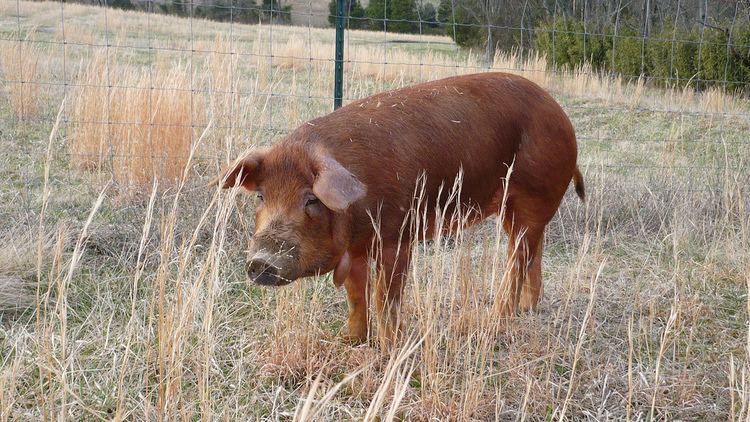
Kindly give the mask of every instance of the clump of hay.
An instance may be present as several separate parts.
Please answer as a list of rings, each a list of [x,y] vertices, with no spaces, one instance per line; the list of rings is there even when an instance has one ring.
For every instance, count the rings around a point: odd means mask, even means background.
[[[59,227],[55,235],[46,235],[40,240],[33,235],[27,234],[20,234],[19,231],[8,232],[0,236],[0,312],[8,312],[21,311],[36,306],[37,275],[39,270],[46,271],[55,262],[59,262],[64,248],[68,241],[64,228]]]

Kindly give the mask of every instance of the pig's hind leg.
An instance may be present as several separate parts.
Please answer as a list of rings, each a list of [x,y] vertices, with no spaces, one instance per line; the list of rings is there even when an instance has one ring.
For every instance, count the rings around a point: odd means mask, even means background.
[[[501,313],[507,316],[534,309],[542,293],[541,263],[543,246],[543,235],[547,220],[541,219],[533,207],[534,201],[522,195],[509,195],[503,220],[503,225],[508,237],[508,245],[507,249],[508,261],[507,273],[503,279],[507,283],[501,293]]]
[[[538,242],[533,256],[529,257],[530,260],[527,267],[526,276],[521,289],[519,304],[519,310],[522,312],[534,311],[543,293],[542,272],[542,261],[544,238],[543,233]]]
[[[551,147],[546,143],[527,142],[519,151],[515,159],[514,170],[508,181],[505,207],[503,221],[504,228],[509,237],[508,251],[509,267],[507,281],[505,314],[514,314],[520,311],[534,310],[542,293],[542,261],[544,230],[554,215],[568,186],[574,166],[570,166],[570,159],[563,154],[556,158],[544,153]],[[543,136],[531,136],[530,139],[544,139]]]

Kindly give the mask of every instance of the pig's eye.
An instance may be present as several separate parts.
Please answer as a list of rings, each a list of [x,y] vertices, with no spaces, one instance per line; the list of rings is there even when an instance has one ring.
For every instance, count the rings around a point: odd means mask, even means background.
[[[313,196],[307,199],[305,205],[306,207],[318,204],[320,202],[318,198]]]
[[[263,193],[257,193],[257,197],[259,201],[263,202],[264,198],[262,194]]]

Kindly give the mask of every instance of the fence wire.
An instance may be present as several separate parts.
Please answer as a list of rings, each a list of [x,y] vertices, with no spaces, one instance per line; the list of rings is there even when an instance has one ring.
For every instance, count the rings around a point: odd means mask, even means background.
[[[181,174],[191,149],[195,148],[192,173],[197,181],[214,174],[220,166],[250,148],[273,143],[307,120],[332,111],[334,87],[334,7],[326,1],[262,2],[239,0],[203,2],[108,0],[86,3],[39,3],[18,0],[2,3],[2,128],[31,142],[51,127],[62,101],[62,140],[54,147],[59,164],[81,178],[90,173],[125,186],[148,185],[153,178],[169,182]],[[708,176],[731,173],[746,178],[750,113],[750,1],[713,2],[644,0],[625,4],[620,1],[441,1],[371,0],[367,5],[345,0],[344,103],[381,91],[438,78],[474,72],[501,71],[521,74],[550,90],[570,116],[578,133],[581,163],[585,169],[653,190],[666,183],[664,177],[690,181],[690,190],[721,190]]]

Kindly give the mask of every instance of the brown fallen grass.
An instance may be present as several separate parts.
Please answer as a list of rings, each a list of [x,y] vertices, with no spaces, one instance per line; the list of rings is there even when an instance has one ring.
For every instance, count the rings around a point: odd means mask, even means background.
[[[50,232],[43,235],[41,240],[28,233],[21,233],[12,231],[4,233],[0,238],[0,316],[5,312],[20,312],[37,306],[37,294],[39,288],[47,289],[47,272],[54,272],[55,267],[63,257],[64,252],[69,243],[68,230],[64,224],[60,224]]]

